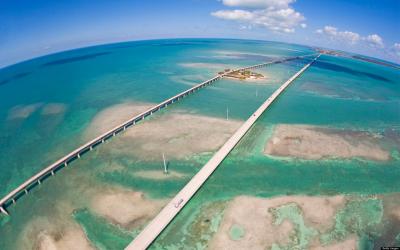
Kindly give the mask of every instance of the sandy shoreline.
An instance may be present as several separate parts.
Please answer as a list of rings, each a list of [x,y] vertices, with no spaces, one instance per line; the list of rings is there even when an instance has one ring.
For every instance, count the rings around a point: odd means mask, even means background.
[[[356,157],[377,161],[386,161],[390,159],[390,153],[381,147],[379,143],[380,139],[378,135],[366,132],[348,131],[319,127],[304,125],[290,125],[282,124],[276,126],[271,137],[265,144],[264,153],[268,155],[296,157],[306,159],[316,160],[326,158],[342,158],[346,159]]]

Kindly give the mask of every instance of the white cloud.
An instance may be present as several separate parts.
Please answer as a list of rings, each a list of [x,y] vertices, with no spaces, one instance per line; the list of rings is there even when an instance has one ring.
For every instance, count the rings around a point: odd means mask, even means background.
[[[230,10],[219,10],[210,14],[218,18],[232,21],[236,21],[242,24],[246,24],[252,26],[257,26],[266,28],[273,31],[289,33],[294,32],[297,26],[306,27],[305,21],[305,17],[300,13],[294,10],[290,5],[295,0],[222,0],[224,5],[232,7],[241,7],[252,8],[249,10],[242,9]]]
[[[303,28],[306,28],[307,26],[307,24],[303,23],[302,23],[299,25]]]
[[[329,38],[333,40],[335,40],[349,43],[350,44],[356,44],[361,38],[361,36],[357,33],[349,31],[339,31],[336,27],[330,26],[326,26],[322,29],[320,29],[316,30],[316,33],[325,35]]]
[[[274,8],[278,9],[287,8],[290,6],[288,5],[292,3],[296,0],[222,0],[223,4],[227,6],[234,7],[240,7],[261,8]]]
[[[395,56],[400,57],[400,43],[394,43],[391,49],[392,53],[393,52]]]
[[[253,19],[254,17],[253,13],[243,10],[221,10],[219,11],[213,12],[212,15],[219,18],[228,20],[247,21],[249,21]]]
[[[363,39],[370,45],[370,46],[378,48],[382,48],[384,47],[383,40],[380,36],[376,34],[371,34],[373,35],[369,35]]]
[[[365,36],[361,36],[360,34],[350,31],[341,31],[336,28],[337,27],[329,26],[325,26],[324,28],[315,30],[317,34],[319,34],[323,35],[327,37],[331,40],[341,42],[345,42],[350,45],[354,45],[360,43],[365,46],[369,46],[373,48],[379,49],[383,49],[384,47],[383,39],[378,35],[377,34],[373,34]]]

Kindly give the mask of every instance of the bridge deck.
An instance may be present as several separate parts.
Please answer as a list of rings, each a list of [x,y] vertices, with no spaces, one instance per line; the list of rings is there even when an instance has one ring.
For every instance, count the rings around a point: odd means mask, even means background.
[[[146,249],[158,236],[181,210],[214,171],[252,126],[256,121],[279,95],[298,77],[320,56],[318,54],[310,63],[305,66],[277,89],[247,120],[214,155],[190,181],[186,185],[161,211],[142,231],[124,250],[137,250]]]
[[[66,166],[73,161],[80,158],[84,154],[121,132],[134,125],[148,116],[192,93],[226,76],[229,72],[214,77],[196,85],[162,102],[135,116],[84,144],[58,160],[40,171],[5,196],[0,201],[0,213],[9,215],[6,209],[9,205],[16,203],[14,202],[23,195],[28,193],[31,188],[36,184],[40,184],[47,176],[54,175],[56,171]],[[232,71],[234,72],[247,69],[252,69],[297,59],[311,55],[303,55],[305,56],[290,57],[247,67],[237,69]]]

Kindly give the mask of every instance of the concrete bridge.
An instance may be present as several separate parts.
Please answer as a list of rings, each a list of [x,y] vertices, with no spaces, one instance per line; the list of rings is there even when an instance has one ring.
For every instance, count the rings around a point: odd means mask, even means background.
[[[311,62],[306,65],[283,84],[269,97],[227,141],[200,170],[186,185],[161,211],[141,232],[124,250],[143,250],[149,247],[150,245],[161,233],[187,203],[226,157],[237,144],[250,129],[257,120],[279,95],[296,79],[319,58],[318,54]]]
[[[218,75],[210,79],[196,85],[162,102],[135,116],[84,144],[58,160],[40,171],[5,196],[0,201],[0,212],[7,215],[9,214],[7,209],[10,205],[15,204],[18,199],[27,194],[35,187],[40,184],[49,177],[53,176],[56,172],[65,167],[85,154],[91,151],[96,147],[132,126],[141,121],[148,116],[189,95],[200,89],[205,87],[224,77],[229,73],[244,70],[252,69],[302,58],[311,55],[305,55],[303,56],[291,57],[272,61],[248,67],[241,68]]]

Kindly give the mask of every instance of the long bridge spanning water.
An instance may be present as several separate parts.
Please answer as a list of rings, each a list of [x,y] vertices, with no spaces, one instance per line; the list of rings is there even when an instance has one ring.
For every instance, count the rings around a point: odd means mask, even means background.
[[[58,171],[63,168],[68,166],[72,162],[78,159],[83,155],[118,134],[124,131],[138,122],[158,111],[200,89],[209,85],[233,72],[236,72],[244,70],[248,70],[285,62],[310,56],[315,54],[307,55],[285,58],[276,60],[247,67],[236,69],[216,76],[210,79],[196,85],[160,103],[137,115],[104,133],[74,150],[50,165],[40,171],[5,196],[0,201],[0,212],[7,215],[9,214],[6,208],[15,203],[18,199],[27,194],[36,186],[39,185],[47,178],[54,175]]]
[[[299,71],[290,78],[275,91],[247,120],[228,140],[184,187],[161,211],[141,232],[124,250],[143,250],[149,247],[151,243],[155,240],[187,203],[226,157],[237,144],[249,130],[257,120],[272,103],[284,90],[319,58],[320,54],[318,54],[311,62],[306,65]]]

